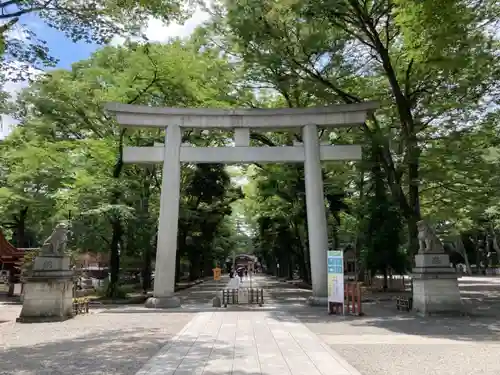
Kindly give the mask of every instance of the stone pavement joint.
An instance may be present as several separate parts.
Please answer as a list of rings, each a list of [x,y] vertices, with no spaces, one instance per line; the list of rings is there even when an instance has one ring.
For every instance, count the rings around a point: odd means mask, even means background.
[[[284,312],[254,311],[218,311],[216,312],[200,312],[185,326],[183,330],[146,363],[136,375],[277,375],[361,375],[358,371],[352,367],[297,319]]]

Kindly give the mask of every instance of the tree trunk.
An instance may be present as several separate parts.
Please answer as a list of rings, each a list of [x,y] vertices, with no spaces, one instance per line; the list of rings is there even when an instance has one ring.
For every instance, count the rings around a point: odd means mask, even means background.
[[[355,267],[356,281],[360,281],[363,282],[365,278],[365,270],[364,263],[360,261],[361,257],[362,237],[361,231],[358,228],[356,235],[354,243]],[[361,167],[360,173],[360,177],[358,186],[359,194],[359,201],[364,203],[365,195],[365,187],[364,180],[365,176],[365,172]],[[358,223],[361,222],[362,218],[361,212],[362,211],[358,210],[359,214],[357,216]]]
[[[408,200],[404,199],[404,194],[399,183],[399,188],[392,187],[390,191],[397,194],[393,197],[402,204],[401,210],[407,220],[408,232],[409,254],[412,258],[418,252],[418,242],[417,238],[418,232],[416,224],[421,218],[419,200],[419,163],[420,151],[417,141],[417,134],[418,130],[413,117],[411,103],[400,85],[388,50],[384,45],[377,31],[373,25],[369,25],[370,33],[374,39],[374,43],[375,49],[379,55],[393,94],[401,125],[401,133],[407,149],[406,160],[408,184]],[[397,179],[392,178],[388,173],[388,179],[389,185],[393,185],[397,183]],[[389,153],[390,163],[392,164],[392,158],[390,155],[390,150],[386,150],[385,154]],[[394,171],[389,172],[391,175]],[[393,164],[389,166],[393,168]]]
[[[414,265],[414,255],[418,252],[419,246],[418,236],[417,217],[411,216],[406,219],[407,220],[408,240],[408,250],[407,254],[410,265]]]
[[[153,250],[151,246],[149,241],[145,243],[142,255],[142,267],[141,271],[142,283],[142,288],[145,293],[152,288],[151,276],[152,272],[152,254]]]
[[[383,271],[383,291],[386,292],[388,288],[388,272],[387,268],[384,268]]]
[[[408,232],[409,238],[409,254],[411,254],[413,261],[413,256],[417,253],[419,248],[418,239],[418,232],[417,223],[420,219],[419,180],[419,164],[420,150],[417,144],[416,135],[413,124],[410,127],[410,133],[407,148],[408,146],[408,160],[407,164],[408,174],[408,183],[409,189],[408,193],[409,197],[409,204],[413,212],[413,215],[407,219]]]
[[[175,283],[179,283],[181,276],[181,259],[188,246],[186,242],[187,234],[187,232],[184,226],[179,223],[178,244],[176,255],[175,279]]]
[[[112,233],[112,237],[110,245],[110,281],[106,293],[107,297],[113,297],[117,295],[118,291],[118,284],[120,268],[120,244],[122,240],[123,230],[120,216],[111,218]],[[118,180],[124,165],[123,160],[123,138],[125,133],[125,129],[123,129],[120,134],[118,149],[118,158],[115,164],[112,175],[113,178]],[[122,191],[115,188],[111,195],[110,204],[115,205],[119,203],[122,195]]]
[[[299,266],[302,270],[303,273],[302,278],[304,282],[310,284],[311,282],[311,273],[310,260],[308,248],[307,231],[307,217],[304,212],[305,221],[304,225],[305,233],[302,232],[300,227],[298,223],[295,223],[294,226],[295,233],[300,247],[298,254],[300,261]]]
[[[469,262],[468,255],[462,240],[461,235],[458,235],[457,239],[455,242],[455,249],[464,259],[464,260],[466,267],[466,271],[467,275],[471,276],[472,274],[472,270]]]
[[[200,254],[194,249],[190,249],[189,254],[190,265],[189,278],[190,281],[194,281],[200,278],[201,262]]]
[[[29,207],[25,207],[18,212],[19,216],[14,218],[15,224],[15,244],[17,248],[24,248],[28,247],[26,243],[26,220]]]
[[[212,254],[210,253],[208,249],[207,250],[204,254],[203,264],[203,268],[204,272],[203,273],[203,277],[208,277],[212,275],[213,275],[214,261]]]
[[[293,280],[293,263],[291,262],[291,258],[288,259],[287,270],[287,276],[289,280]]]
[[[120,218],[113,218],[111,223],[112,225],[112,237],[110,245],[110,281],[107,289],[106,296],[112,298],[118,296],[118,286],[120,267],[120,246],[123,230]]]
[[[175,283],[177,283],[180,281],[181,273],[181,256],[180,249],[177,249],[176,259],[175,276]]]
[[[335,224],[333,224],[332,233],[332,250],[340,250],[340,246],[338,232],[338,226],[335,222]]]

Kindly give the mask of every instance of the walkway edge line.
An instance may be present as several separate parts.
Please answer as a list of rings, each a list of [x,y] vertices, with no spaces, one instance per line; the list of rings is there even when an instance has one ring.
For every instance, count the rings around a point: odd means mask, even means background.
[[[362,375],[360,371],[358,371],[355,367],[350,364],[337,352],[326,343],[321,336],[322,335],[318,335],[313,332],[306,326],[306,327],[312,334],[317,336],[320,341],[320,342],[324,349],[328,352],[352,375]]]
[[[185,324],[183,328],[170,340],[166,344],[161,347],[159,351],[152,355],[136,374],[137,375],[147,375],[153,364],[159,355],[160,356],[163,352],[168,352],[175,342],[179,341],[181,337],[194,323],[197,319],[201,313],[196,313],[193,317],[189,322]]]

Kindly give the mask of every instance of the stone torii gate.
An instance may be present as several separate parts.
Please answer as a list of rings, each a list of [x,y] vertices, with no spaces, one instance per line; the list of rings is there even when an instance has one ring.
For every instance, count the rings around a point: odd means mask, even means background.
[[[368,114],[379,106],[374,101],[354,104],[309,108],[259,109],[223,109],[165,108],[111,103],[106,106],[107,110],[115,114],[118,122],[123,127],[148,128],[166,128],[165,144],[148,147],[124,147],[122,160],[126,163],[163,163],[163,172],[157,245],[154,294],[145,304],[149,307],[166,308],[180,306],[180,300],[174,295],[180,192],[180,163],[304,163],[309,246],[313,295],[312,302],[327,304],[327,277],[326,254],[328,247],[327,223],[323,187],[321,161],[361,160],[361,145],[321,145],[318,136],[318,127],[329,129],[363,124]],[[234,130],[234,147],[195,147],[182,144],[182,128]],[[302,130],[303,145],[271,147],[249,147],[250,129],[258,131],[275,131]]]

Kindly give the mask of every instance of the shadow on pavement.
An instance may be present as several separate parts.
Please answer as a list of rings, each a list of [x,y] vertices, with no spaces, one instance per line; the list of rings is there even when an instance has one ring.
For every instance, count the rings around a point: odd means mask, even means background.
[[[122,330],[118,331],[109,331],[102,335],[83,336],[69,340],[64,340],[27,347],[19,347],[3,350],[0,354],[0,373],[6,375],[29,374],[46,375],[89,374],[134,374],[150,356],[154,355],[171,337],[165,337],[165,340],[151,340],[150,338],[142,340],[139,336],[139,330]]]
[[[343,334],[352,335],[395,333],[428,337],[443,338],[460,341],[480,341],[491,342],[500,340],[500,325],[497,320],[500,315],[500,279],[474,277],[470,279],[460,279],[460,288],[463,296],[473,292],[479,300],[473,303],[464,298],[464,305],[467,310],[473,312],[467,317],[421,317],[411,312],[407,313],[397,312],[394,301],[362,303],[365,316],[342,316],[328,315],[326,307],[314,307],[305,305],[311,292],[277,280],[269,278],[266,288],[272,302],[277,303],[277,309],[269,312],[275,319],[285,321],[291,317],[281,314],[280,310],[285,311],[307,325],[317,334],[339,334],[339,325],[343,326]]]
[[[374,304],[364,306],[366,312],[366,316],[340,316],[328,315],[324,307],[309,307],[296,308],[287,310],[292,317],[274,312],[270,312],[274,319],[281,321],[292,321],[296,318],[306,325],[316,334],[342,334],[336,327],[343,326],[343,333],[351,335],[376,334],[382,335],[390,332],[400,334],[439,338],[461,341],[485,341],[498,342],[500,338],[500,326],[497,319],[486,317],[421,317],[412,313],[398,314],[388,309],[379,308]]]
[[[204,374],[221,375],[221,369],[212,371],[210,367],[213,360],[208,360],[214,344],[213,339],[206,340],[199,337],[193,347],[193,340],[177,340],[171,343],[171,347],[165,346],[172,336],[167,337],[163,340],[140,339],[140,328],[132,330],[109,331],[104,335],[81,336],[77,338],[27,347],[20,347],[3,350],[0,354],[0,374],[5,375],[32,374],[43,375],[83,375],[96,374],[133,375],[143,367],[146,363],[155,365],[155,357],[148,363],[149,358],[158,353],[161,357],[161,372],[151,372],[167,374],[169,369],[179,367],[179,372],[183,374],[198,373],[199,369],[207,368]],[[233,358],[233,343],[217,345],[215,360],[222,358]],[[232,375],[275,375],[268,372],[259,372],[239,370],[234,370]],[[167,347],[172,352],[165,358],[165,351]],[[232,371],[229,364],[228,372]]]

